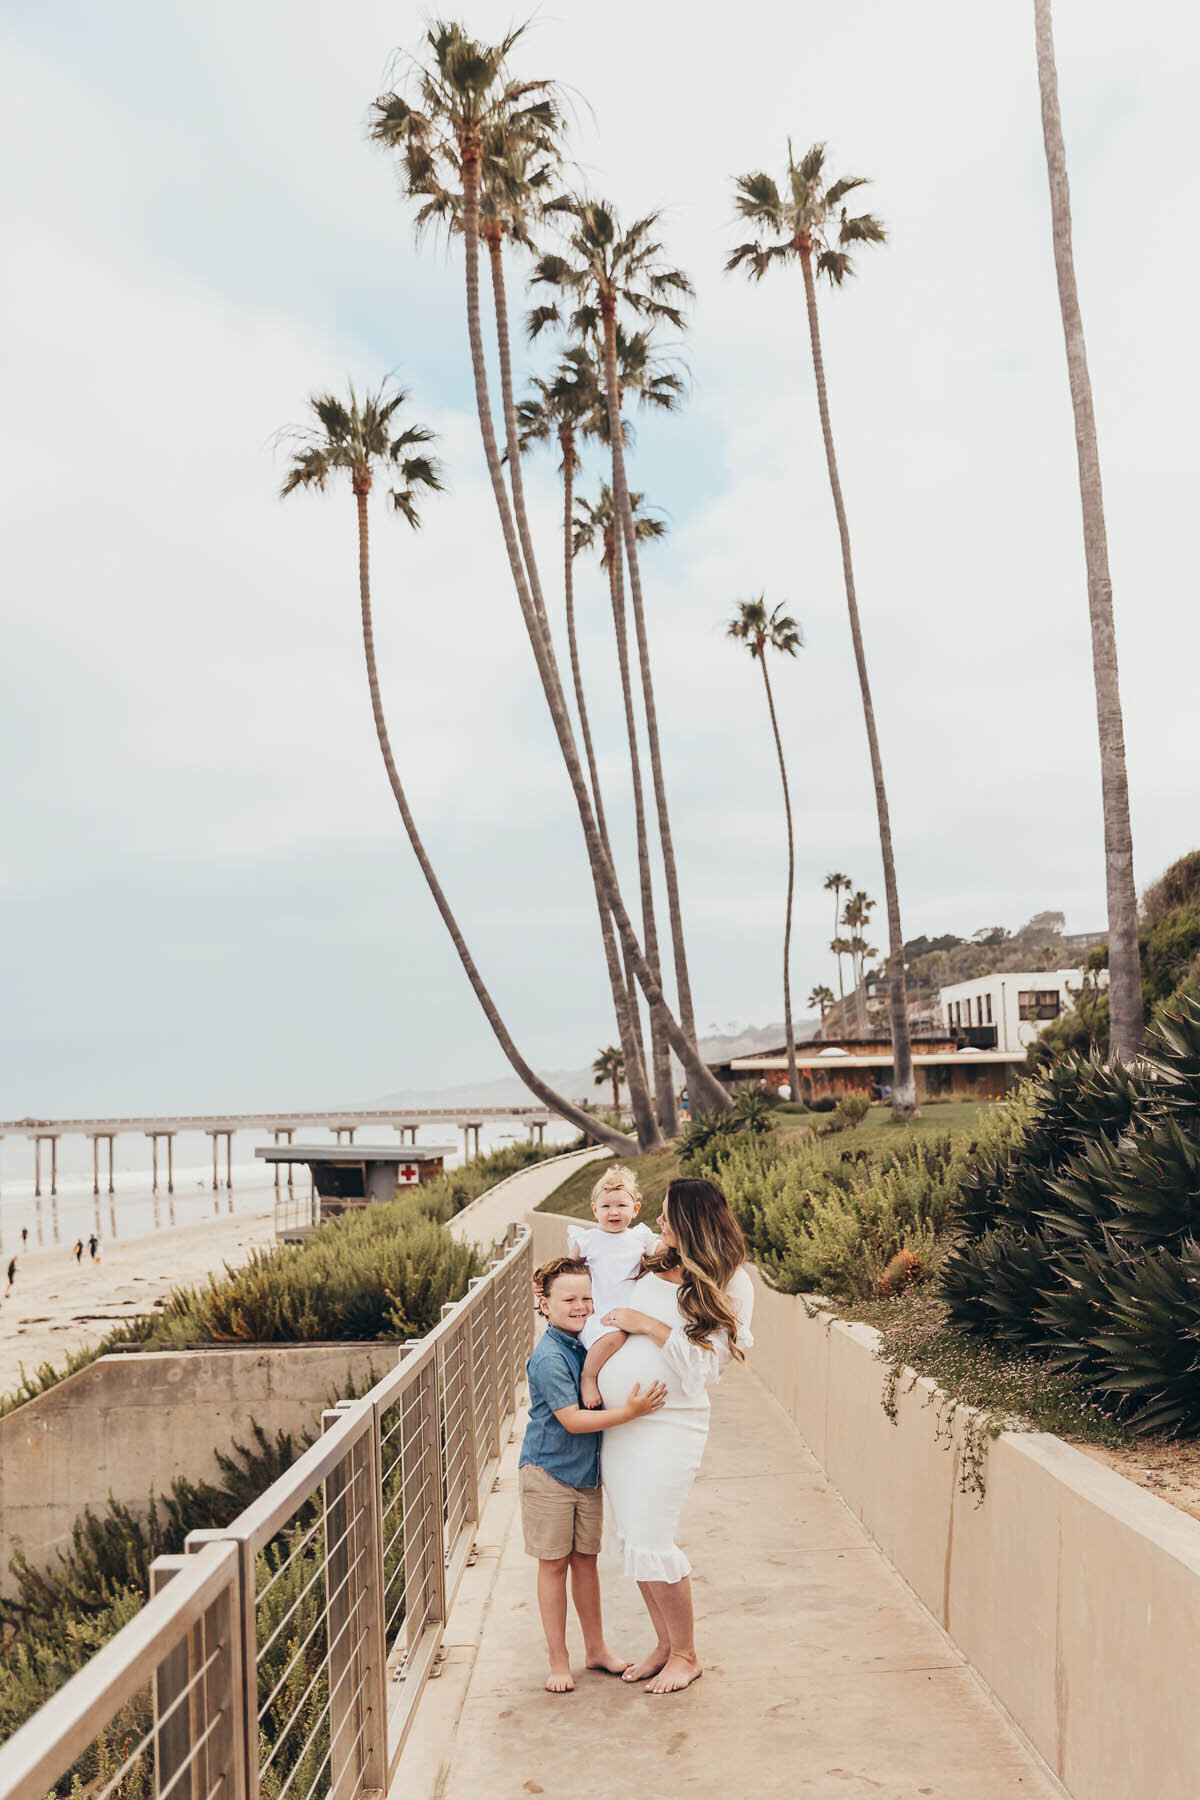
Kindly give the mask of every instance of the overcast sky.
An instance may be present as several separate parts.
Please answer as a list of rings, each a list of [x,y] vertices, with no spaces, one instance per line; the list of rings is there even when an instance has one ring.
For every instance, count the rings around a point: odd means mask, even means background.
[[[458,252],[416,247],[389,161],[365,141],[365,116],[396,48],[418,45],[421,12],[390,4],[50,0],[0,17],[0,122],[5,164],[0,340],[6,353],[2,544],[0,1114],[328,1103],[504,1072],[412,861],[380,767],[361,665],[350,494],[278,499],[277,427],[301,418],[309,390],[396,372],[412,388],[412,415],[439,431],[451,483],[417,535],[375,508],[374,574],[384,695],[413,804],[470,942],[525,1053],[541,1067],[579,1066],[614,1036],[579,830],[512,593],[474,421]],[[1099,775],[1073,435],[1051,249],[1030,5],[754,4],[733,11],[616,1],[544,9],[519,54],[521,70],[558,77],[577,95],[576,152],[586,180],[631,214],[662,206],[669,250],[695,279],[690,402],[681,419],[640,425],[632,478],[672,524],[644,570],[699,1023],[778,1019],[784,852],[780,798],[759,674],[722,631],[737,598],[762,591],[801,620],[808,647],[776,680],[797,813],[798,887],[793,991],[833,979],[828,870],[882,891],[872,797],[796,270],[754,286],[721,270],[735,241],[730,178],[824,137],[834,168],[872,177],[865,199],[890,230],[844,291],[822,296],[826,359],[893,818],[906,935],[970,930],[1059,907],[1073,930],[1105,924]],[[1194,588],[1196,360],[1192,214],[1195,15],[1167,1],[1058,0],[1058,54],[1080,277],[1106,488],[1139,886],[1196,842],[1199,617]],[[580,574],[583,653],[622,842],[629,812],[604,595],[592,570]],[[557,594],[556,458],[542,453],[529,470],[543,569]],[[476,0],[468,28],[499,35],[513,14]]]

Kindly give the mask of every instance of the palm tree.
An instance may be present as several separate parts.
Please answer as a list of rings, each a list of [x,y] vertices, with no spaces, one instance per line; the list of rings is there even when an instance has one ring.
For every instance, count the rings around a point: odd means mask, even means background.
[[[551,208],[570,221],[568,248],[574,260],[553,254],[539,259],[532,279],[571,294],[578,302],[570,321],[580,335],[598,334],[603,344],[613,491],[622,530],[617,555],[623,550],[628,567],[651,765],[667,894],[681,1026],[695,1041],[695,1023],[686,955],[676,866],[663,771],[635,530],[625,467],[618,351],[618,307],[623,307],[652,325],[665,321],[682,329],[681,302],[693,292],[686,275],[661,263],[662,245],[652,237],[659,215],[647,215],[621,234],[614,207],[594,200],[564,197]],[[537,309],[531,317],[531,336],[560,314],[556,304]]]
[[[599,1052],[592,1065],[596,1086],[602,1086],[611,1081],[613,1092],[613,1112],[619,1114],[620,1104],[620,1085],[625,1078],[625,1068],[624,1059],[619,1048],[611,1045]]]
[[[865,1037],[868,1029],[865,999],[865,975],[863,964],[864,938],[860,935],[877,903],[863,890],[856,890],[851,896],[843,910],[841,923],[850,929],[852,936],[847,941],[852,963],[852,973],[855,984],[856,1021],[860,1037]]]
[[[846,874],[835,871],[826,876],[824,883],[824,891],[833,891],[835,898],[835,935],[839,924],[840,902],[840,892],[844,889],[849,893],[852,886],[851,878]],[[841,953],[837,953],[837,963],[839,987],[839,996],[844,1025],[845,1000]]]
[[[619,553],[616,512],[611,489],[602,483],[599,499],[594,503],[581,498],[576,507],[574,550],[599,546],[601,564],[608,578],[629,749],[642,908],[643,938],[648,963],[662,981],[639,745],[637,731],[623,597],[618,581]],[[651,1043],[659,1124],[669,1137],[678,1129],[671,1065],[661,1006],[651,1007]],[[661,538],[667,530],[664,521],[642,511],[643,495],[631,495],[637,541]]]
[[[574,481],[579,464],[578,437],[607,435],[607,411],[591,357],[583,345],[567,351],[550,381],[535,377],[531,392],[516,408],[519,453],[524,454],[533,444],[556,438],[562,454],[560,469],[564,484],[563,543],[565,615],[569,658],[598,831],[609,860],[613,860],[578,650],[574,592],[574,559],[577,552],[574,523]],[[635,1116],[649,1109],[635,979],[628,961],[624,970],[625,996],[616,1009]]]
[[[827,1012],[831,1009],[835,1001],[835,997],[832,991],[827,985],[822,984],[814,986],[811,990],[806,1003],[809,1008],[818,1008],[820,1013],[820,1026],[818,1035],[823,1035],[824,1024]]]
[[[592,347],[580,342],[567,351],[552,382],[534,379],[532,394],[517,406],[520,451],[557,435],[563,454],[560,467],[564,478],[564,579],[568,644],[577,704],[598,824],[608,855],[612,856],[582,679],[575,626],[573,558],[583,543],[603,538],[602,566],[607,569],[617,637],[631,754],[642,895],[643,937],[647,961],[661,986],[661,977],[636,734],[632,721],[623,597],[618,587],[610,530],[600,530],[604,505],[611,511],[611,491],[604,488],[600,509],[583,502],[579,520],[572,520],[573,483],[578,463],[576,436],[608,439],[609,424],[606,400]],[[617,334],[621,386],[637,393],[640,404],[666,408],[675,406],[681,382],[664,360],[651,354],[646,333]],[[652,1040],[657,1112],[661,1131],[672,1137],[678,1128],[669,1046],[660,1005],[652,1008]],[[635,522],[638,541],[665,534],[662,522],[643,516]],[[639,1058],[642,1053],[633,973],[627,962],[626,972]],[[629,426],[622,420],[622,432],[628,436]]]
[[[739,602],[738,611],[727,627],[727,636],[744,643],[761,668],[783,790],[788,850],[788,863],[783,962],[783,998],[789,1083],[792,1100],[800,1098],[790,987],[790,946],[792,923],[795,854],[793,825],[786,766],[770,680],[766,654],[768,648],[793,658],[803,645],[802,633],[794,618],[783,613],[782,604],[767,612],[764,595]]]
[[[1100,748],[1109,934],[1110,1055],[1128,1060],[1141,1050],[1144,1039],[1144,1013],[1137,928],[1137,907],[1122,714],[1096,423],[1074,267],[1070,200],[1054,52],[1051,0],[1034,0],[1036,43],[1044,139],[1050,190],[1053,244],[1075,428]]]
[[[514,520],[492,418],[479,303],[478,257],[485,154],[500,159],[504,145],[515,145],[519,154],[557,126],[558,106],[550,82],[515,82],[507,74],[507,57],[522,33],[518,29],[493,46],[468,38],[460,25],[438,22],[426,33],[427,64],[412,64],[416,104],[394,92],[377,99],[372,110],[372,137],[400,151],[409,192],[428,206],[434,170],[441,190],[454,196],[465,251],[466,307],[478,417],[487,466],[519,605],[578,810],[595,891],[608,970],[623,1037],[630,1035],[627,1008],[620,998],[621,974],[611,927],[615,923],[623,950],[651,1005],[662,995],[629,920],[611,859],[601,839],[578,752],[532,562],[532,549]],[[694,1039],[667,1012],[668,1035],[697,1093],[713,1109],[725,1111],[733,1100],[704,1063]],[[496,295],[498,332],[501,340],[507,450],[510,472],[519,466],[518,432],[510,378],[503,369],[508,357],[507,315],[501,288]],[[660,1141],[656,1123],[647,1106],[637,1111],[637,1094],[631,1096],[643,1149]]]
[[[373,718],[389,783],[417,861],[477,998],[514,1071],[537,1098],[584,1131],[626,1153],[635,1149],[634,1141],[620,1133],[596,1126],[590,1116],[551,1089],[521,1057],[475,964],[421,839],[397,770],[384,717],[375,655],[370,584],[368,501],[377,471],[396,484],[388,488],[392,507],[415,529],[420,523],[418,504],[421,491],[438,491],[442,486],[438,463],[420,448],[431,441],[432,433],[418,425],[397,431],[397,416],[407,397],[403,390],[386,385],[360,399],[351,387],[348,404],[331,394],[316,394],[309,401],[316,424],[284,434],[294,446],[292,463],[281,490],[282,498],[303,487],[323,491],[338,471],[348,474],[357,510],[359,587],[363,640]]]
[[[848,176],[824,185],[825,145],[814,144],[797,165],[789,140],[786,197],[781,195],[773,179],[759,171],[736,180],[736,205],[740,216],[777,241],[765,243],[758,239],[738,246],[727,261],[728,271],[744,265],[751,278],[760,279],[773,264],[799,260],[803,278],[816,391],[831,491],[837,520],[851,633],[864,713],[876,801],[889,931],[889,996],[893,1061],[892,1105],[896,1116],[910,1116],[916,1105],[903,956],[903,938],[888,804],[856,596],[849,531],[833,442],[817,310],[815,277],[823,274],[837,287],[854,271],[847,245],[885,242],[883,225],[869,213],[851,217],[842,203],[847,194],[865,183],[864,177]]]

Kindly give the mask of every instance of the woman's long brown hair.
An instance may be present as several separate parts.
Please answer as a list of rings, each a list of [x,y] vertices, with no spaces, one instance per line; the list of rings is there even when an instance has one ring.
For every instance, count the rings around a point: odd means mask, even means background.
[[[746,1260],[744,1237],[719,1186],[707,1179],[677,1178],[668,1185],[665,1203],[669,1226],[678,1247],[664,1248],[643,1259],[643,1272],[682,1268],[679,1302],[687,1322],[685,1328],[688,1339],[712,1350],[711,1332],[725,1329],[733,1358],[744,1361],[744,1353],[737,1347],[738,1317],[724,1291],[735,1272]]]

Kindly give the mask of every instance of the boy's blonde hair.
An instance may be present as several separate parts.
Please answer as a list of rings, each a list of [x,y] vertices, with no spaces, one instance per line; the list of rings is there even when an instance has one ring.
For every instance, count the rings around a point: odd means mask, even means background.
[[[603,1193],[611,1191],[624,1191],[639,1205],[642,1198],[635,1175],[627,1166],[617,1164],[606,1169],[593,1186],[590,1200],[593,1205]]]

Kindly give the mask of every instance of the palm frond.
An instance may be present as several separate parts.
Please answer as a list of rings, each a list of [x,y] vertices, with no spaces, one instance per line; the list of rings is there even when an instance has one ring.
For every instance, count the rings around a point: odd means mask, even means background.
[[[557,305],[546,305],[532,309],[527,318],[527,336],[532,342],[548,325],[560,322],[561,314]]]
[[[852,260],[846,253],[829,250],[824,250],[817,259],[816,265],[817,275],[826,275],[834,285],[840,286],[846,278],[854,272]]]
[[[841,216],[838,235],[840,243],[886,243],[886,230],[882,223],[872,215],[866,214],[849,219],[843,209]]]
[[[828,206],[833,207],[839,204],[847,193],[863,185],[868,184],[869,178],[856,176],[840,178],[832,184],[826,192],[825,199]]]
[[[776,230],[782,230],[784,225],[782,205],[777,185],[769,175],[761,170],[735,179],[735,207],[740,217],[755,221],[763,221]]]

